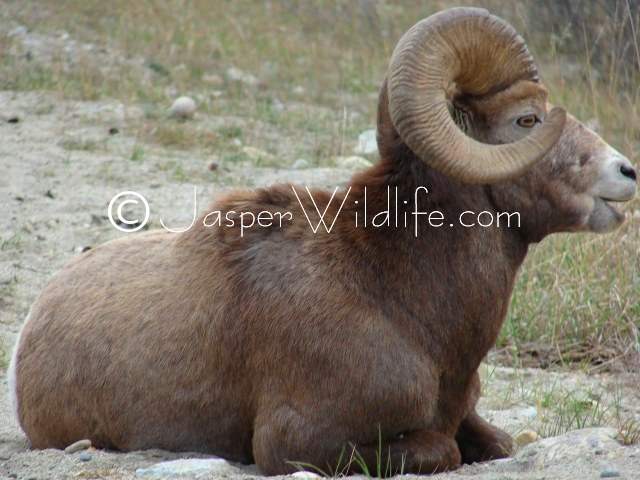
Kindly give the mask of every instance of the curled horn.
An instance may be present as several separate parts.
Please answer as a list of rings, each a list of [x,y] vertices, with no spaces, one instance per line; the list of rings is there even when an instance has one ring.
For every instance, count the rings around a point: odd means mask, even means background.
[[[520,80],[538,81],[537,69],[524,41],[509,24],[485,10],[474,8],[454,8],[436,14],[417,23],[402,38],[393,53],[387,78],[390,117],[395,128],[411,150],[438,171],[467,183],[488,184],[511,179],[523,174],[545,155],[559,139],[565,124],[565,110],[553,107],[540,126],[533,130],[531,134],[517,142],[501,145],[484,144],[469,137],[454,123],[447,106],[446,93],[454,83],[463,92],[473,95],[484,95],[499,91]]]

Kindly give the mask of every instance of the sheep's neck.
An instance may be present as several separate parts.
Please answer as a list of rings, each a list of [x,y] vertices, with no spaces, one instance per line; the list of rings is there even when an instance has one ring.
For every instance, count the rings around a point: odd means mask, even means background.
[[[357,219],[359,226],[353,230],[352,242],[369,264],[372,292],[385,291],[391,300],[385,305],[386,315],[404,323],[404,327],[431,349],[436,361],[449,362],[454,358],[461,363],[454,369],[463,371],[475,368],[494,344],[506,314],[517,272],[527,252],[527,243],[518,229],[474,226],[466,227],[460,223],[477,222],[477,212],[486,211],[496,215],[495,206],[485,188],[460,184],[436,173],[421,162],[406,161],[398,163],[383,162],[353,179],[345,207],[347,216],[352,222]],[[404,218],[409,218],[409,225],[404,227]],[[489,213],[480,220],[486,223]],[[440,212],[430,217],[428,212]],[[465,355],[450,355],[455,351]],[[367,224],[365,228],[365,204]],[[389,210],[389,222],[385,221]]]

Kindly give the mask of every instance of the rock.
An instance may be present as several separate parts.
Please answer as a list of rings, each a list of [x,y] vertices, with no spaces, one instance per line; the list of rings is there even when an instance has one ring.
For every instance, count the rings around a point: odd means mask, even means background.
[[[168,113],[170,117],[182,119],[188,119],[193,118],[194,114],[196,110],[196,106],[195,102],[191,97],[185,96],[181,96],[175,100],[169,109]]]
[[[365,169],[371,167],[372,163],[362,157],[356,156],[351,156],[347,157],[338,157],[334,160],[337,167],[351,169]]]
[[[150,467],[136,470],[135,475],[138,478],[169,478],[191,476],[205,476],[218,477],[240,473],[238,469],[230,465],[226,460],[218,458],[211,458],[209,459],[184,459],[162,462]]]
[[[515,458],[520,461],[529,463],[533,459],[536,466],[541,468],[558,460],[566,461],[583,458],[589,455],[595,455],[595,450],[600,450],[604,453],[612,451],[621,446],[615,439],[617,431],[611,428],[592,428],[573,431],[557,437],[547,438],[528,445],[521,449],[517,454]]]
[[[80,451],[85,450],[91,447],[91,441],[87,439],[83,439],[76,442],[72,444],[65,448],[64,452],[68,454],[76,453],[76,452]]]
[[[299,158],[301,159],[297,159],[292,165],[291,168],[295,170],[303,169],[309,167],[309,161],[303,158]]]
[[[87,462],[91,460],[92,458],[91,454],[90,454],[87,452],[81,452],[79,456],[79,459],[84,462]]]
[[[516,436],[515,439],[516,443],[520,446],[524,446],[538,441],[540,437],[537,432],[529,430],[525,430]]]
[[[620,475],[619,471],[609,466],[607,466],[602,470],[600,474],[600,478],[615,478],[620,476]]]
[[[226,76],[229,81],[234,82],[238,82],[250,87],[254,87],[259,86],[260,82],[256,77],[251,74],[245,72],[235,67],[231,67],[226,70]]]
[[[376,137],[376,129],[369,129],[364,131],[359,135],[358,144],[354,151],[358,154],[363,155],[378,154],[378,149]]]
[[[291,477],[304,480],[309,480],[313,479],[322,478],[319,474],[313,472],[305,471],[299,471],[290,475]]]

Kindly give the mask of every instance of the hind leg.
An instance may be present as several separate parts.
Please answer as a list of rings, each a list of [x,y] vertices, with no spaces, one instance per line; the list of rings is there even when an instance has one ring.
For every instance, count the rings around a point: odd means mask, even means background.
[[[462,456],[462,462],[467,464],[495,459],[505,458],[511,455],[514,448],[514,443],[510,435],[504,431],[492,425],[480,417],[474,409],[462,422],[456,434],[456,440]]]

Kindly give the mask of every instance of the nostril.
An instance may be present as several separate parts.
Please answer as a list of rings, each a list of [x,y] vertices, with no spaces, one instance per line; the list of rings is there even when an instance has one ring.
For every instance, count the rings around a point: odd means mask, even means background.
[[[635,181],[637,180],[637,176],[635,171],[632,167],[624,165],[620,165],[620,172],[625,176]]]

